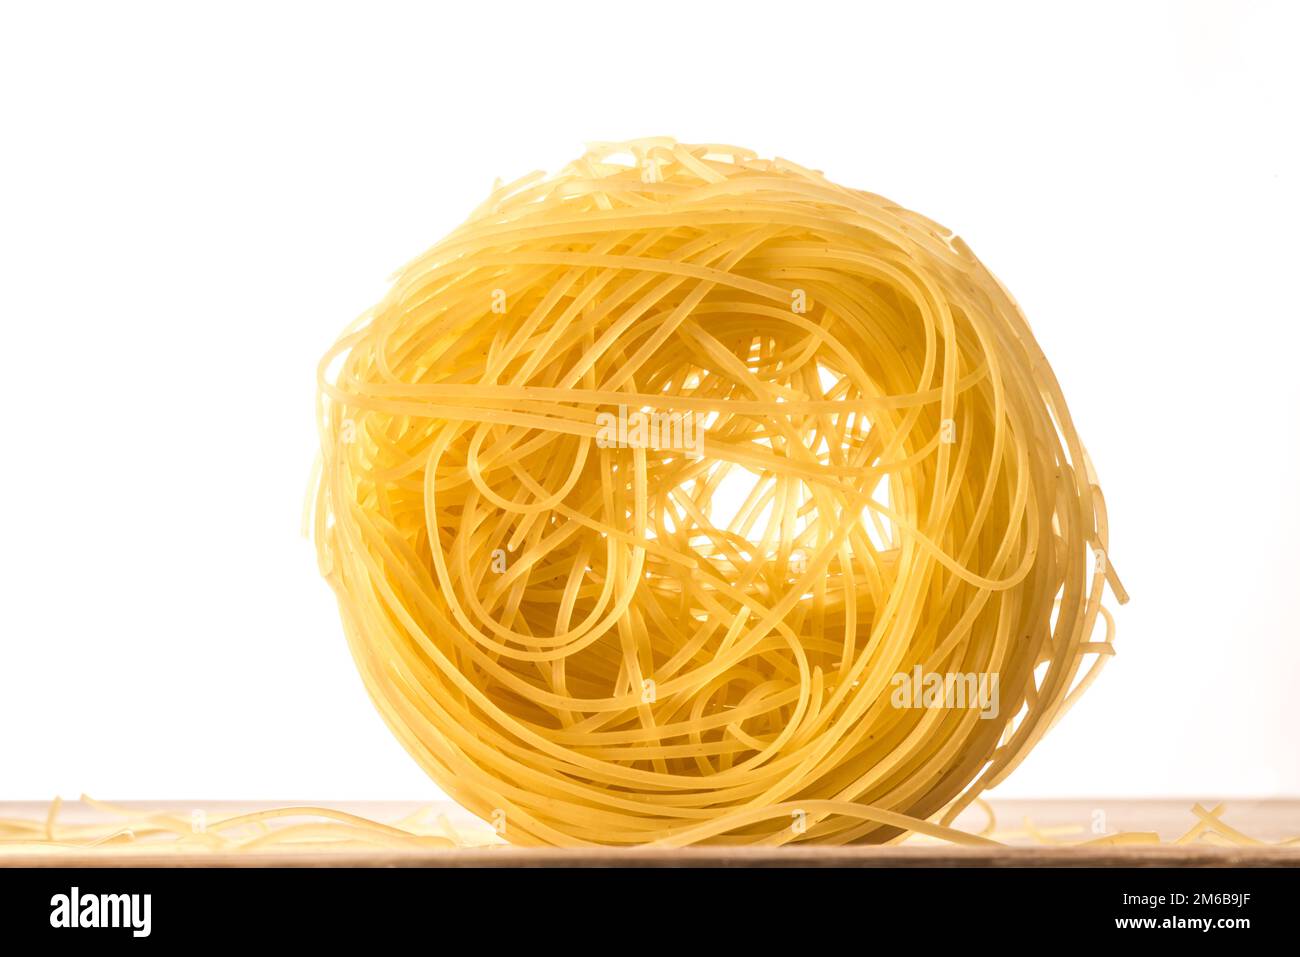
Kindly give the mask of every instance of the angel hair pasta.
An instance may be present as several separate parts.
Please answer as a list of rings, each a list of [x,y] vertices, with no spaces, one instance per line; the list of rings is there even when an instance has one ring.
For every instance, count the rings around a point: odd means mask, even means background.
[[[730,146],[652,139],[596,146],[554,176],[535,174],[495,190],[465,223],[399,272],[387,296],[346,331],[319,364],[321,453],[313,535],[365,685],[393,733],[439,786],[517,845],[751,844],[885,842],[912,831],[977,842],[949,825],[961,810],[1008,775],[1086,687],[1113,648],[1102,588],[1126,600],[1108,560],[1104,499],[1057,382],[1016,303],[955,234],[878,196],[834,184],[813,170]]]

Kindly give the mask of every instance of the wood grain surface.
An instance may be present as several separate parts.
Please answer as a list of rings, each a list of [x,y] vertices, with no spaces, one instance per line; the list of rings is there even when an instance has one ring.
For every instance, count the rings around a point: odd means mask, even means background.
[[[1300,867],[1300,846],[1269,846],[1300,835],[1300,800],[1226,800],[1219,818],[1261,844],[1233,848],[1202,844],[1074,847],[1068,845],[1108,834],[1137,831],[1158,834],[1164,842],[1176,839],[1196,822],[1192,799],[1150,800],[1082,799],[1042,801],[990,801],[995,817],[995,837],[1007,846],[992,848],[960,848],[920,838],[895,846],[744,848],[712,847],[680,849],[640,848],[541,849],[504,846],[458,849],[426,848],[270,849],[254,852],[169,849],[146,845],[52,850],[0,846],[0,866],[119,867],[719,867],[929,867],[1225,866]],[[318,801],[176,801],[116,802],[132,812],[169,811],[188,815],[199,812],[212,820],[243,812],[290,805],[325,806],[391,823],[422,809],[433,815],[443,814],[458,828],[482,828],[486,826],[450,803]],[[49,804],[40,802],[0,803],[0,819],[44,820]],[[62,824],[103,823],[106,816],[78,802],[68,802],[58,813]],[[978,832],[987,824],[986,812],[973,807],[956,822],[964,829]],[[1202,807],[1213,808],[1221,802],[1200,800]]]

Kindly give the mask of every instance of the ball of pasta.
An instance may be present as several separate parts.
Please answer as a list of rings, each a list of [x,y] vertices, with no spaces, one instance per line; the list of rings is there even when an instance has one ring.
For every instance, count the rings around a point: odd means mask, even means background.
[[[1108,562],[1104,501],[1056,380],[1014,301],[957,236],[920,215],[794,164],[733,147],[656,139],[595,146],[559,173],[503,185],[461,226],[399,272],[387,296],[346,331],[320,363],[321,460],[313,536],[365,685],[392,732],[440,787],[519,845],[878,843],[919,831],[962,841],[981,840],[949,827],[956,814],[1010,772],[1088,683],[1111,650],[1111,621],[1100,605],[1105,581],[1125,600]]]

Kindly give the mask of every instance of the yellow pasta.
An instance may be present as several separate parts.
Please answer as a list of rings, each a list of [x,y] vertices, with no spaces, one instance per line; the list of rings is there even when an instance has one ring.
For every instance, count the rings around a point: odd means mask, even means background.
[[[165,854],[224,853],[301,853],[305,855],[390,849],[419,853],[492,847],[501,843],[492,830],[466,831],[455,828],[444,816],[429,822],[427,809],[390,824],[340,810],[316,806],[277,807],[226,815],[212,814],[201,808],[189,810],[135,810],[81,796],[81,804],[94,813],[92,820],[61,821],[62,799],[53,800],[43,821],[0,817],[0,864],[15,856],[23,858],[64,854],[83,855],[89,852],[120,858]]]
[[[132,809],[83,797],[78,821],[64,820],[62,800],[55,798],[43,818],[0,818],[0,864],[25,864],[52,859],[97,857],[122,863],[163,859],[169,856],[296,856],[322,863],[336,862],[358,854],[393,853],[433,862],[452,852],[496,852],[506,846],[491,827],[455,826],[445,815],[428,806],[389,823],[330,808],[313,806],[280,807],[234,813],[210,813],[203,809]],[[1222,821],[1225,805],[1207,809],[1198,804],[1191,809],[1197,823],[1168,842],[1155,832],[1124,831],[1088,839],[1089,828],[1083,823],[1039,827],[1026,818],[1021,829],[999,829],[994,811],[984,800],[975,800],[987,821],[977,834],[955,835],[964,843],[980,844],[985,855],[997,855],[1000,849],[1028,844],[1085,849],[1137,845],[1244,847],[1290,850],[1300,845],[1300,837],[1287,837],[1270,842],[1253,837]],[[910,843],[921,846],[953,839],[955,834],[941,827],[911,837]]]
[[[1103,588],[1127,599],[1108,559],[1105,502],[1056,380],[1017,305],[957,235],[876,195],[842,187],[801,166],[729,146],[652,139],[595,146],[555,176],[536,174],[497,189],[461,226],[399,272],[388,295],[347,330],[320,363],[320,456],[313,522],[321,569],[336,593],[350,647],[369,693],[394,734],[442,789],[518,845],[874,843],[917,832],[970,844],[988,840],[949,827],[958,812],[1010,773],[1095,676],[1113,647]]]

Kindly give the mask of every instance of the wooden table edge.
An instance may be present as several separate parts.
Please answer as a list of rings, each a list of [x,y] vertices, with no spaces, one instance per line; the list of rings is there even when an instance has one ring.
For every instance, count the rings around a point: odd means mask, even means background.
[[[76,852],[0,854],[0,867],[115,868],[304,868],[336,867],[367,868],[551,868],[555,867],[658,868],[812,867],[817,868],[973,867],[1300,867],[1300,848],[1258,847],[1195,847],[1187,846],[958,848],[944,847],[870,847],[712,848],[490,848],[443,850],[399,850],[367,849],[321,852]]]

